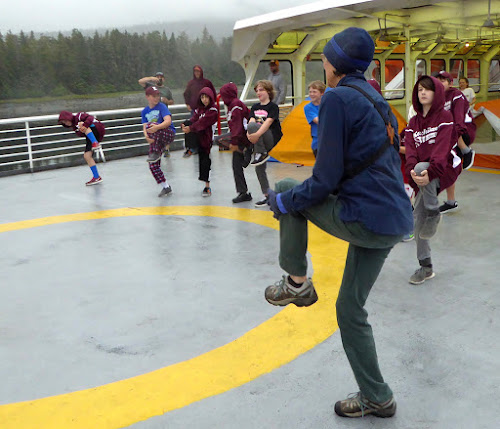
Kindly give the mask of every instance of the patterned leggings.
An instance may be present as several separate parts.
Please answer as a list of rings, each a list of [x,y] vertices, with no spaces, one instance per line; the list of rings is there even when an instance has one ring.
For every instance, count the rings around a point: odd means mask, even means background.
[[[166,145],[172,143],[175,136],[175,132],[169,128],[163,129],[149,136],[154,139],[154,142],[150,144],[149,150],[149,154],[153,153],[153,152],[161,154],[165,149]],[[162,183],[166,181],[164,174],[160,167],[161,159],[157,161],[149,164],[150,171],[158,184]]]

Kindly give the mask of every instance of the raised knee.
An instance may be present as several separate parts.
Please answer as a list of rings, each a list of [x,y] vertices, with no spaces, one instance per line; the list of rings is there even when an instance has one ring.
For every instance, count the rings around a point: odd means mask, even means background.
[[[294,187],[301,183],[301,182],[291,178],[285,178],[275,184],[275,188],[276,192],[283,192],[293,188]]]

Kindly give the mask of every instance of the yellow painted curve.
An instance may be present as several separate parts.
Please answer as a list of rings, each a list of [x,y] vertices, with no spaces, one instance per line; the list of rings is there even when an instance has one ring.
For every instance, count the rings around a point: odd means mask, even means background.
[[[192,359],[131,378],[89,389],[40,399],[0,406],[0,428],[5,429],[27,429],[120,428],[185,406],[199,400],[221,393],[250,381],[289,362],[328,338],[337,328],[335,304],[345,263],[347,244],[328,235],[311,225],[309,235],[309,248],[314,266],[314,281],[320,300],[309,308],[287,307],[273,317],[232,342]],[[151,215],[206,216],[249,222],[278,230],[278,224],[268,211],[211,206],[178,206],[174,207],[159,207],[127,208],[49,217],[4,224],[0,224],[0,233],[67,222],[118,217]],[[260,285],[263,294],[266,285]]]

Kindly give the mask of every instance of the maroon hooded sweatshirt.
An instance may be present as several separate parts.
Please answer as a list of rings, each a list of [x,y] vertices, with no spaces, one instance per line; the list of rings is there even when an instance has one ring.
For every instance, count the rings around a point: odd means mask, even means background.
[[[421,76],[413,88],[412,103],[417,115],[411,118],[405,132],[406,162],[405,170],[411,186],[418,192],[418,185],[412,180],[410,172],[418,162],[429,162],[428,174],[430,182],[436,178],[440,178],[440,190],[444,190],[454,183],[461,171],[460,158],[451,150],[456,142],[454,138],[454,126],[452,114],[444,109],[444,102],[445,98],[444,87],[438,79],[431,77],[434,83],[435,91],[431,108],[424,118],[423,113],[423,108],[418,99],[418,85],[421,79],[427,76]]]
[[[207,153],[209,153],[213,143],[213,126],[217,121],[218,115],[218,111],[215,105],[215,97],[211,88],[206,87],[199,90],[198,103],[194,112],[194,114],[191,120],[190,130],[196,132],[199,137],[199,145],[200,149]],[[208,106],[204,106],[200,99],[202,94],[208,95],[210,99]]]
[[[89,127],[94,124],[99,134],[95,136],[99,142],[103,139],[105,132],[105,128],[103,124],[93,116],[85,112],[79,112],[75,115],[68,111],[61,111],[59,117],[58,123],[68,128],[72,128],[79,137],[85,137],[85,134],[78,130],[77,125],[81,121],[85,127]],[[69,127],[61,123],[64,119],[72,122],[72,125]]]
[[[237,96],[237,87],[233,82],[225,84],[221,87],[220,92],[221,97],[224,103],[228,108],[227,120],[231,136],[231,144],[237,145],[241,148],[251,145],[246,135],[245,123],[249,118],[250,112],[248,108]]]
[[[193,66],[193,79],[188,82],[184,95],[185,103],[190,106],[193,112],[198,106],[199,96],[201,89],[207,87],[212,90],[213,94],[217,93],[211,81],[204,78],[203,69],[198,65]],[[201,75],[199,79],[195,78],[194,71],[197,67],[201,71]]]
[[[455,142],[457,142],[459,137],[463,136],[464,134],[468,134],[471,143],[474,141],[476,133],[476,126],[473,122],[473,119],[470,113],[469,104],[462,92],[456,88],[450,87],[445,93],[444,109],[452,113],[455,126]]]

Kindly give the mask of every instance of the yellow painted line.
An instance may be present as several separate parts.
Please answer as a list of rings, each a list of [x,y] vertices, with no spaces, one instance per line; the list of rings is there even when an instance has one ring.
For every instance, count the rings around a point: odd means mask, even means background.
[[[500,172],[499,170],[487,169],[475,168],[471,168],[467,171],[481,172],[482,173],[496,174],[500,174]]]
[[[224,392],[248,382],[289,362],[328,338],[337,328],[335,304],[344,268],[348,244],[338,240],[311,225],[309,229],[309,248],[314,266],[314,280],[319,296],[318,302],[309,308],[286,307],[276,315],[232,342],[192,359],[131,378],[85,390],[34,400],[0,406],[0,428],[5,429],[83,429],[120,428],[185,406],[208,397]],[[0,232],[4,232],[68,222],[116,217],[149,215],[208,216],[249,222],[278,230],[278,224],[267,211],[210,206],[178,206],[174,207],[151,207],[118,209],[42,218],[0,225]],[[268,305],[265,301],[263,295],[266,284],[254,286],[261,288],[263,305]],[[269,279],[271,283],[279,279]]]

